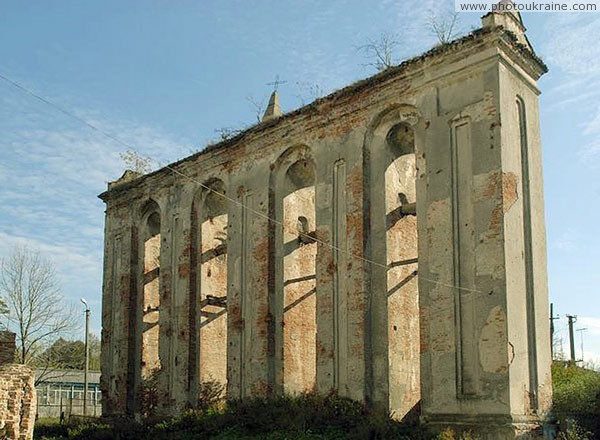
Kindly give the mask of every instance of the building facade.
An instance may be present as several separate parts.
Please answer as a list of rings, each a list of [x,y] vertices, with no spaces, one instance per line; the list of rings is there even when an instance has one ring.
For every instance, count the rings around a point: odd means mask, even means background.
[[[159,413],[172,414],[197,401],[201,383],[215,381],[224,384],[229,398],[310,391],[338,393],[393,413],[399,420],[417,414],[431,425],[481,428],[491,438],[510,438],[541,425],[551,405],[550,347],[537,79],[547,70],[527,40],[521,17],[507,12],[485,15],[481,29],[287,114],[278,115],[276,95],[263,122],[230,139],[143,177],[128,172],[100,196],[106,203],[102,352],[103,414],[140,415],[147,384],[156,383]]]
[[[88,390],[85,392],[85,381],[84,370],[38,369],[36,373],[37,418],[47,417],[56,418],[84,415],[84,395],[87,399],[85,416],[102,416],[101,395],[99,383],[100,371],[88,371]]]

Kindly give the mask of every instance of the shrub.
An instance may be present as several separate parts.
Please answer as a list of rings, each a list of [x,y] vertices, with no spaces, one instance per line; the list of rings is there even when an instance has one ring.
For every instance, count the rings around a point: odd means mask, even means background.
[[[598,397],[600,393],[600,373],[596,371],[577,367],[573,365],[560,362],[555,362],[552,367],[553,381],[553,411],[559,422],[563,435],[572,435],[567,439],[576,438],[586,439],[583,437],[573,437],[574,433],[581,431],[580,435],[585,432],[592,432],[596,429]],[[566,434],[571,430],[571,434]]]
[[[96,421],[84,421],[68,428],[68,438],[74,440],[110,440],[114,438],[112,428],[109,424]]]
[[[474,435],[471,431],[466,431],[458,436],[452,428],[447,428],[438,434],[435,440],[478,440],[478,437]]]
[[[592,440],[592,434],[580,427],[576,420],[570,419],[565,419],[565,428],[560,432],[558,436],[558,440]]]
[[[158,369],[153,369],[143,382],[140,388],[140,392],[142,415],[144,418],[149,419],[155,415],[158,404],[158,398],[159,394],[158,389],[158,378],[160,370]]]
[[[393,420],[386,414],[370,410],[364,404],[340,397],[333,393],[323,397],[313,393],[308,393],[295,396],[283,396],[267,398],[256,398],[229,402],[225,405],[213,405],[205,409],[189,409],[179,416],[154,423],[146,420],[147,426],[139,425],[128,419],[113,420],[110,425],[100,419],[70,420],[65,426],[51,425],[57,430],[45,438],[59,440],[102,440],[115,438],[121,440],[190,440],[210,438],[219,440],[285,440],[357,440],[368,439],[427,440],[432,438],[424,429],[414,426],[407,426]]]
[[[430,438],[425,431],[417,427],[409,427],[391,419],[385,414],[370,411],[363,404],[332,394],[323,397],[313,393],[307,393],[296,396],[282,396],[266,398],[253,398],[228,402],[224,407],[214,406],[206,410],[195,409],[184,412],[181,416],[158,423],[149,429],[148,438],[155,440],[173,438],[188,439],[205,438],[228,439],[296,439],[300,440],[335,439],[412,439],[417,440]]]
[[[216,380],[211,378],[207,381],[201,382],[199,386],[199,390],[198,409],[205,410],[216,406],[224,401],[225,385]]]
[[[54,439],[67,438],[68,434],[68,428],[66,425],[60,424],[58,419],[50,418],[41,418],[36,421],[34,429],[34,438],[37,439],[47,439],[45,438]]]

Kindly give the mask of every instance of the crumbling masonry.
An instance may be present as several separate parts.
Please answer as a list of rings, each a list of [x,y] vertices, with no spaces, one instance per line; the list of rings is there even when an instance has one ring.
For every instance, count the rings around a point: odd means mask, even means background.
[[[400,419],[416,414],[431,425],[472,428],[490,438],[511,438],[541,426],[549,410],[551,395],[545,240],[537,80],[547,69],[527,41],[520,15],[493,13],[485,16],[480,30],[285,115],[279,115],[276,94],[262,123],[228,140],[143,177],[128,172],[100,196],[107,203],[102,348],[103,412],[110,415],[140,415],[149,386],[156,379],[158,413],[172,414],[197,401],[200,383],[212,380],[225,384],[228,397],[331,390],[391,412]]]
[[[36,392],[34,382],[34,370],[27,366],[13,363],[16,351],[15,342],[15,334],[7,331],[0,331],[0,438],[14,440],[32,440],[36,413]]]

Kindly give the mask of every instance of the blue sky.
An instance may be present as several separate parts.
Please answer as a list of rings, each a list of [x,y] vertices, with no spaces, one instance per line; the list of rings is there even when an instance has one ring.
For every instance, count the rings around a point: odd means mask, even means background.
[[[265,0],[139,1],[91,0],[87,1],[3,0],[0,4],[0,74],[5,75],[163,164],[186,156],[218,138],[217,128],[246,126],[256,121],[256,112],[250,100],[259,102],[267,98],[276,74],[288,82],[280,87],[281,104],[286,112],[312,100],[315,87],[327,93],[374,73],[357,47],[385,32],[396,33],[401,44],[396,53],[398,61],[425,51],[437,42],[427,28],[428,11],[450,9],[454,3],[442,1],[398,0]],[[585,357],[600,360],[600,254],[598,227],[600,215],[600,13],[543,13],[523,15],[530,40],[551,71],[541,81],[541,124],[543,141],[550,295],[561,318],[557,325],[560,336],[567,340],[565,313],[580,316],[576,328],[585,327]],[[0,80],[0,257],[14,244],[26,244],[45,253],[55,262],[66,298],[72,302],[87,296],[93,310],[92,329],[99,334],[103,235],[103,203],[95,197],[123,173],[124,165],[119,155],[126,147]],[[478,14],[461,14],[459,24],[464,33],[480,25]]]

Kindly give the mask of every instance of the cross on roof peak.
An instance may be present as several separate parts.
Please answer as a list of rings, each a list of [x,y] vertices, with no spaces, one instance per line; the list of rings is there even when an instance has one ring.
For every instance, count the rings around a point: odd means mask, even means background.
[[[284,80],[280,80],[280,79],[279,75],[276,75],[275,80],[274,82],[270,82],[265,85],[274,86],[274,91],[277,91],[280,84],[285,84],[288,82]]]

